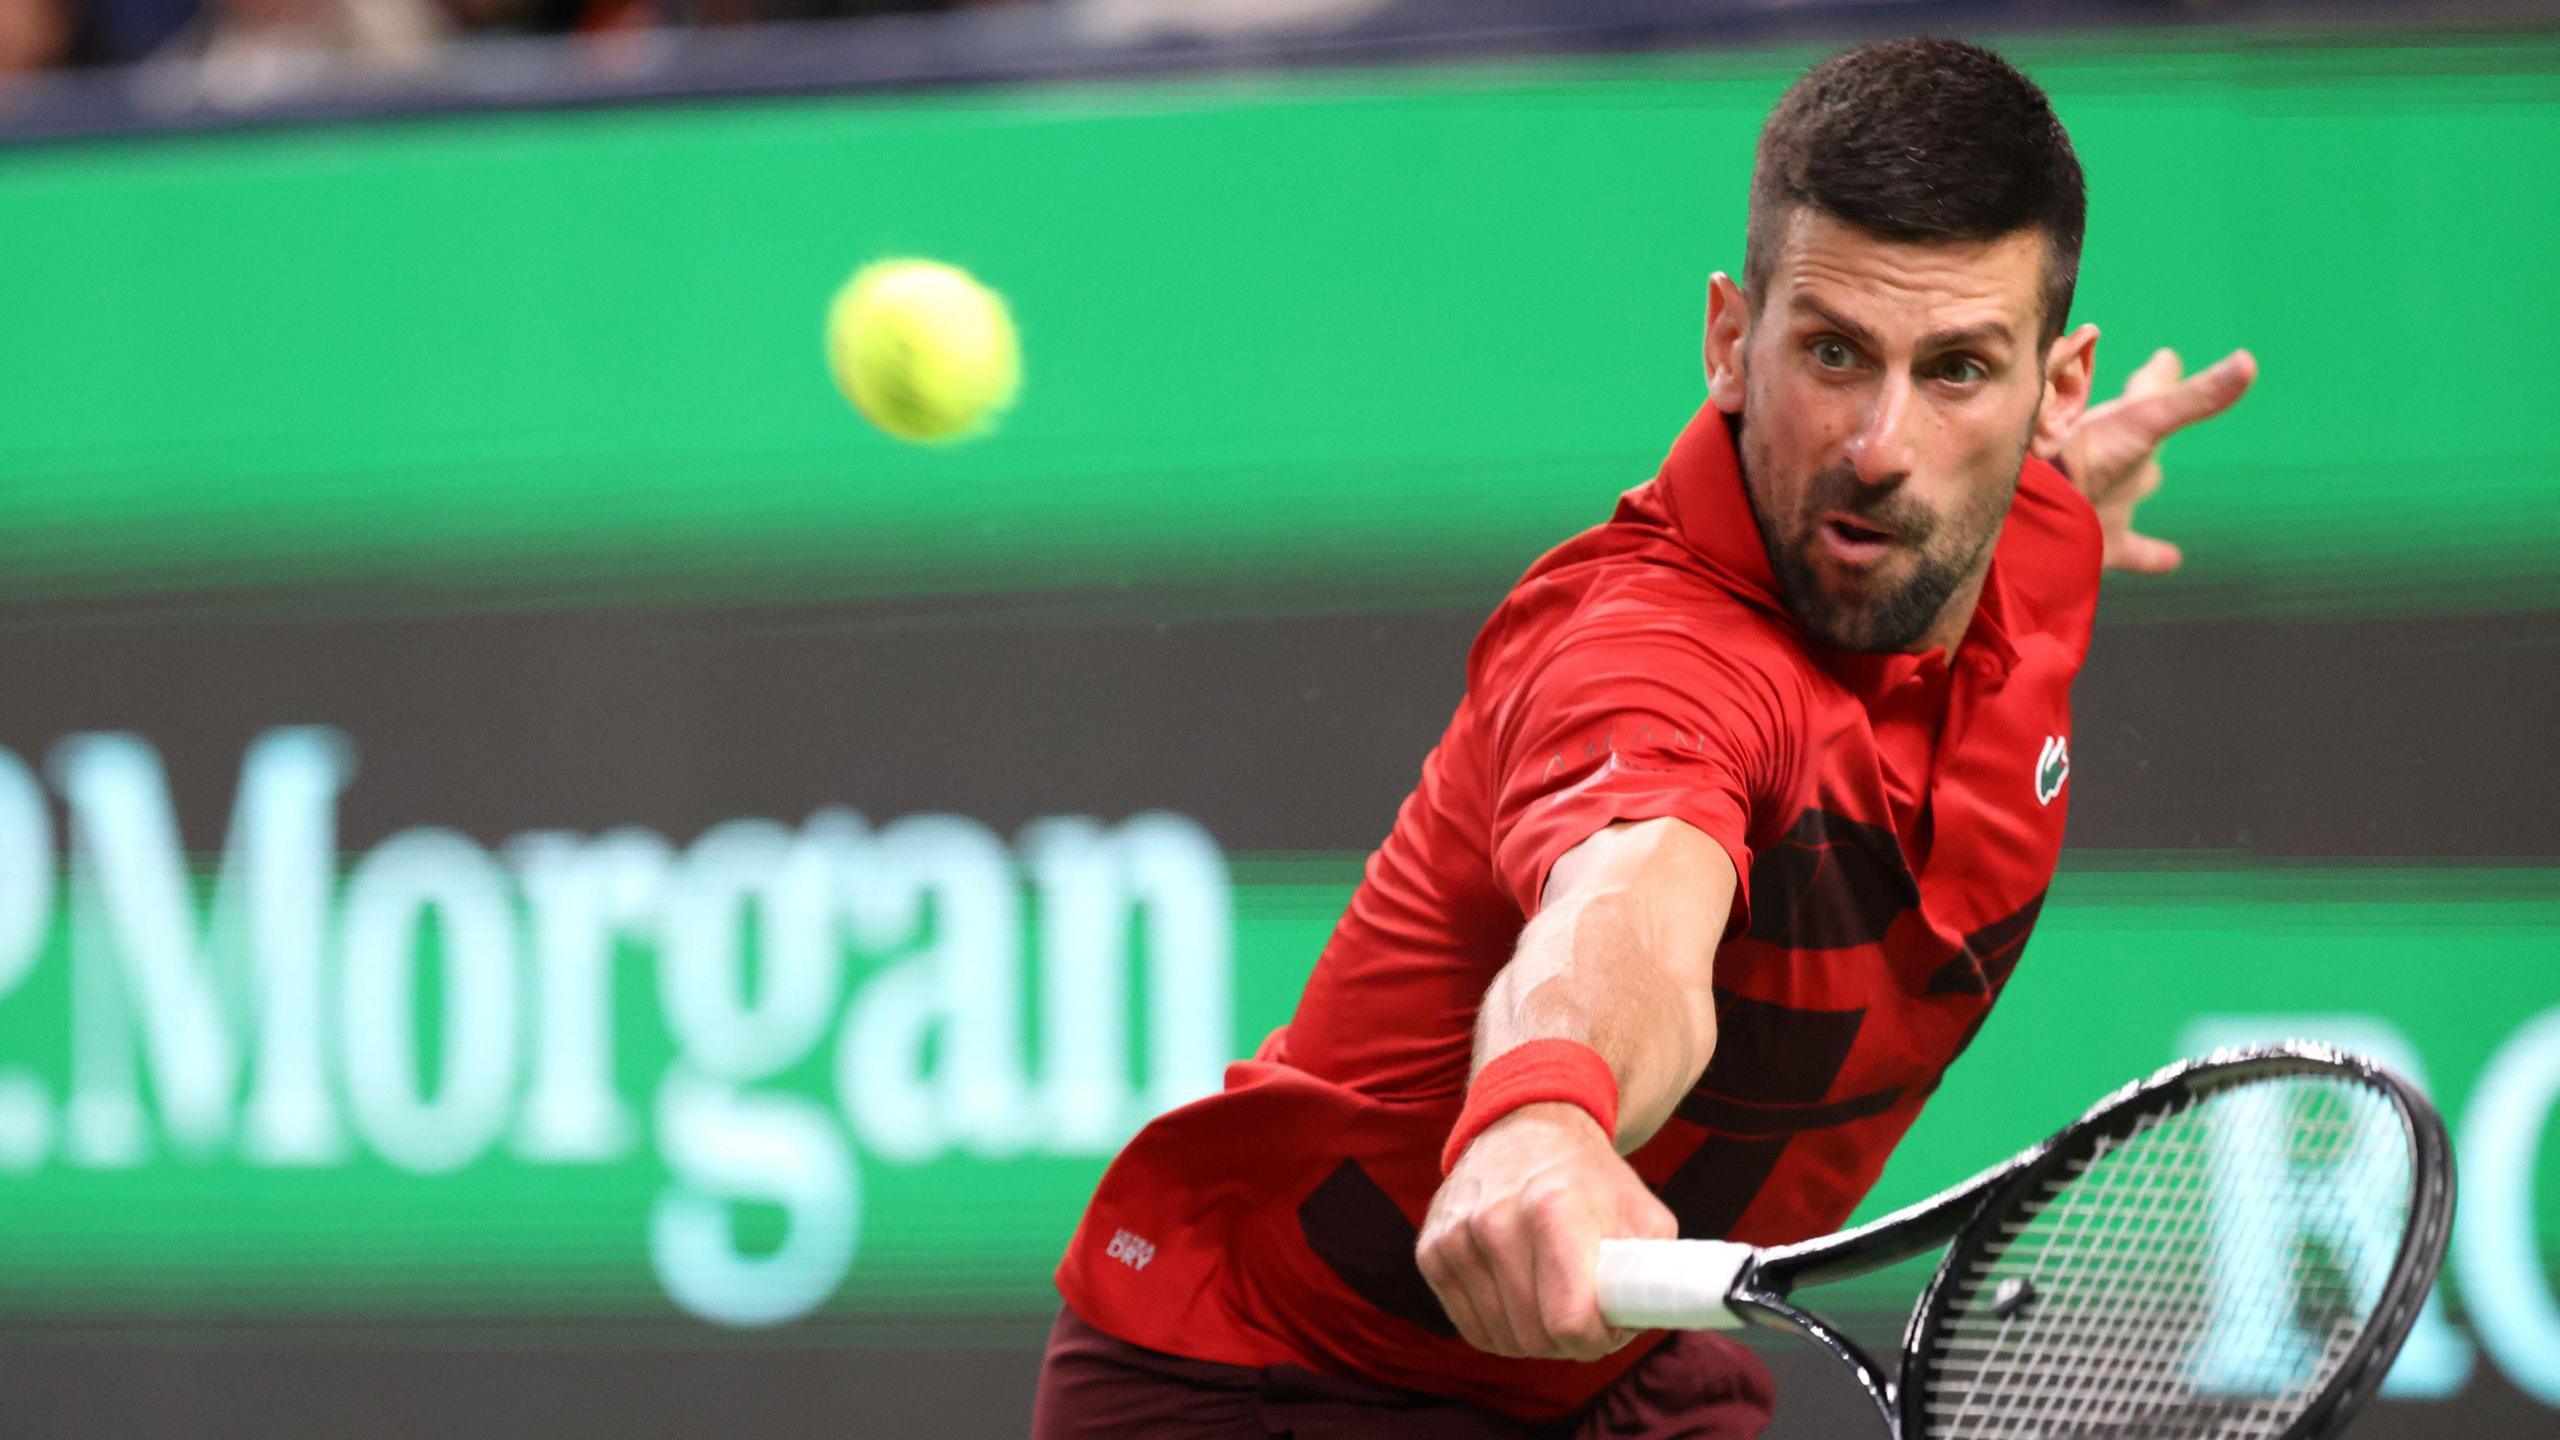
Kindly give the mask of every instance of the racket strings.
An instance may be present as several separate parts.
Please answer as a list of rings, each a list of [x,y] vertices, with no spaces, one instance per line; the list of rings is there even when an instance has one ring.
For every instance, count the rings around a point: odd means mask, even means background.
[[[1935,1343],[1920,1374],[1928,1434],[1974,1440],[2082,1437],[2247,1440],[2280,1435],[2327,1387],[2381,1300],[2408,1217],[2414,1170],[2411,1136],[2396,1107],[2379,1093],[2340,1078],[2295,1076],[2240,1085],[2181,1102],[2059,1172],[1951,1283]]]

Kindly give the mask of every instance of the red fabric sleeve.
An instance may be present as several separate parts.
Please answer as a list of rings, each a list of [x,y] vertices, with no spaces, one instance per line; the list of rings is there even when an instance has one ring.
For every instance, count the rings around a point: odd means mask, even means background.
[[[1675,817],[1701,831],[1727,851],[1738,877],[1731,930],[1746,918],[1754,817],[1770,813],[1796,749],[1786,673],[1754,636],[1717,637],[1659,621],[1632,628],[1592,628],[1567,637],[1512,698],[1498,730],[1492,856],[1500,882],[1525,916],[1537,913],[1548,871],[1568,851],[1611,823]]]

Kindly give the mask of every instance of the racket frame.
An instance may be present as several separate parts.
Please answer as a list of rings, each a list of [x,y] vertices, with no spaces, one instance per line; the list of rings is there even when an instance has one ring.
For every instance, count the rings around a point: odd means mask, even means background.
[[[2103,1100],[2081,1119],[2004,1167],[1962,1223],[1944,1260],[1914,1308],[1903,1342],[1901,1375],[1910,1376],[1937,1339],[1956,1277],[1986,1253],[2020,1203],[2063,1167],[2086,1159],[2101,1142],[2123,1139],[2177,1100],[2202,1098],[2258,1079],[2288,1075],[2351,1078],[2389,1095],[2410,1132],[2412,1197],[2391,1272],[2372,1315],[2327,1384],[2278,1440],[2324,1440],[2338,1432],[2379,1385],[2404,1342],[2441,1268],[2449,1239],[2456,1189],[2453,1152],[2440,1115],[2423,1094],[2399,1075],[2359,1055],[2307,1041],[2223,1050],[2169,1067]],[[1923,1435],[1924,1386],[1898,1386],[1896,1436]]]
[[[1793,1331],[1825,1348],[1852,1371],[1896,1440],[1925,1435],[1924,1386],[1901,1386],[1852,1340],[1822,1318],[1788,1302],[1792,1291],[1874,1272],[1947,1245],[1948,1253],[1915,1305],[1902,1342],[1900,1374],[1909,1377],[1938,1336],[1957,1274],[1983,1254],[2022,1201],[2064,1166],[2086,1159],[2101,1142],[2123,1138],[2178,1101],[2203,1097],[2260,1078],[2290,1074],[2354,1079],[2387,1093],[2409,1128],[2413,1154],[2411,1206],[2393,1271],[2371,1319],[2323,1392],[2283,1434],[2280,1440],[2329,1440],[2379,1384],[2417,1317],[2445,1256],[2455,1199],[2453,1154],[2440,1116],[2423,1095],[2397,1074],[2362,1057],[2321,1043],[2294,1042],[2223,1049],[2166,1067],[2109,1095],[2043,1142],[1955,1186],[1854,1229],[1791,1245],[1761,1248],[1739,1268],[1725,1304],[1750,1324]]]

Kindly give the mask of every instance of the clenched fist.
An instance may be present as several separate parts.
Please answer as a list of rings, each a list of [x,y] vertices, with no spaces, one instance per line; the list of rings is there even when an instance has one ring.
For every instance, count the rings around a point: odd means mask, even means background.
[[[1597,1249],[1603,1238],[1675,1238],[1678,1225],[1669,1210],[1644,1186],[1595,1121],[1575,1105],[1541,1103],[1521,1107],[1485,1130],[1466,1150],[1435,1196],[1417,1244],[1420,1270],[1462,1336],[1480,1350],[1507,1356],[1593,1361],[1623,1346],[1640,1332],[1608,1327],[1598,1312],[1595,1284]]]

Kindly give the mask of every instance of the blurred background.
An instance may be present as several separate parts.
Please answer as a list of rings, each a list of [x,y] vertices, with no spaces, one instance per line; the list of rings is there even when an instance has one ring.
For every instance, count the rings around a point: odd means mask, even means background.
[[[1116,1144],[1277,1025],[1457,697],[1472,631],[1518,571],[1646,476],[1696,403],[1705,276],[1738,265],[1753,135],[1792,74],[1851,40],[1925,30],[1994,42],[2049,87],[2092,177],[2079,317],[2099,322],[2105,392],[2160,345],[2200,362],[2249,345],[2264,377],[2238,411],[2173,441],[2145,528],[2186,546],[2177,577],[2111,581],[2077,707],[2072,846],[2016,983],[1877,1191],[1878,1209],[1955,1182],[2169,1058],[2240,1038],[2328,1036],[2418,1075],[2454,1127],[2465,1194],[2445,1283],[2359,1436],[2528,1436],[2560,1429],[2560,450],[2542,393],[2560,320],[2560,14],[2546,4],[1539,0],[0,0],[0,1437],[990,1436],[1022,1432],[1060,1246]],[[885,440],[833,393],[818,343],[826,298],[857,263],[894,253],[959,262],[1009,297],[1027,348],[1023,402],[995,436],[940,451]],[[1847,1383],[1811,1350],[1778,1342],[1782,1438],[1862,1433]],[[1917,1277],[1871,1281],[1849,1304],[1888,1345]]]

